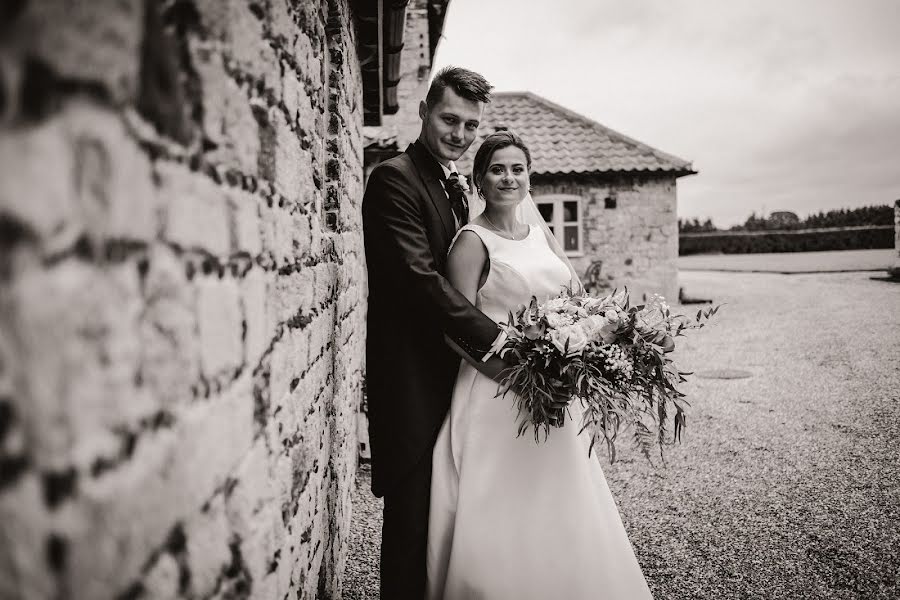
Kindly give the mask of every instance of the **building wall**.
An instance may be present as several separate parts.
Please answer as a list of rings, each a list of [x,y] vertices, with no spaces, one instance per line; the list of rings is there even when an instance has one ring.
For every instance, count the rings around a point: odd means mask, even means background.
[[[397,90],[399,108],[396,114],[383,116],[381,131],[396,136],[397,148],[401,151],[418,138],[422,126],[418,113],[419,102],[425,98],[428,88],[432,59],[429,46],[429,29],[427,13],[427,0],[410,0],[407,9],[404,33],[404,44],[401,54],[400,80]]]
[[[534,199],[539,200],[541,195],[570,194],[582,197],[582,234],[583,256],[572,258],[572,263],[586,282],[591,267],[601,261],[600,280],[609,290],[626,285],[632,292],[632,299],[640,300],[644,294],[658,293],[673,301],[678,298],[677,268],[678,246],[676,180],[672,176],[659,178],[605,177],[535,177],[532,182]],[[616,208],[605,208],[608,197],[615,197]]]
[[[900,199],[895,201],[894,211],[895,227],[895,246],[900,253]]]
[[[900,199],[895,201],[894,210],[895,240],[895,251],[896,251],[893,264],[889,269],[890,275],[894,277],[900,277]]]
[[[181,0],[177,2],[24,0],[4,8],[0,36],[0,598],[339,598],[350,516],[349,498],[356,465],[355,411],[360,401],[365,287],[359,204],[362,195],[361,80],[347,0]]]

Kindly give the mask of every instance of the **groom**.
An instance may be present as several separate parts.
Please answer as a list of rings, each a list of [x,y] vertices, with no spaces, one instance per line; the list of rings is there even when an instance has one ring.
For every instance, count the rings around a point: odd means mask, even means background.
[[[449,406],[460,359],[446,344],[445,335],[477,361],[484,355],[500,332],[496,324],[478,310],[445,279],[447,251],[457,230],[468,221],[468,207],[453,161],[462,156],[474,140],[492,86],[480,75],[462,68],[448,67],[437,73],[418,111],[423,123],[419,137],[403,154],[379,164],[369,176],[362,208],[369,291],[366,376],[373,493],[384,499],[381,563],[381,598],[385,600],[423,599],[425,591],[425,563],[433,445]]]

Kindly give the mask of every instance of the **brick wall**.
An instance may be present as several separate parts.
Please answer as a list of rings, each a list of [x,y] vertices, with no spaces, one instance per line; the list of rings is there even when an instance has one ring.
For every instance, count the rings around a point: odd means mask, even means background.
[[[359,204],[362,194],[361,81],[348,0],[90,0],[21,0],[4,4],[0,16],[0,598],[338,598],[349,525],[349,496],[356,463],[355,413],[360,400],[365,287]]]
[[[640,301],[644,294],[659,293],[674,301],[678,296],[677,271],[678,244],[676,182],[673,177],[601,177],[555,178],[540,177],[533,180],[533,195],[537,201],[542,196],[561,194],[581,197],[583,256],[572,257],[573,264],[583,278],[593,264],[601,260],[600,279],[610,289],[627,285],[632,292],[633,299]],[[607,197],[614,200],[616,208],[607,208]]]

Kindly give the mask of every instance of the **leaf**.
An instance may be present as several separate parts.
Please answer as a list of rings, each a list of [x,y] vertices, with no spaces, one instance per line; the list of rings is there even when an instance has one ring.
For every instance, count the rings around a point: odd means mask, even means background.
[[[683,430],[686,425],[686,418],[682,409],[676,405],[677,411],[674,420],[674,436],[673,441],[681,442],[681,434]]]

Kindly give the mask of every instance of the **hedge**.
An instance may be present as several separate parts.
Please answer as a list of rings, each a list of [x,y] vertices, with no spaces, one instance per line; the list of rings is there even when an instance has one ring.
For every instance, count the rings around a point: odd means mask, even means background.
[[[839,228],[785,231],[723,232],[679,234],[679,255],[685,255],[711,253],[737,254],[866,249],[893,248],[895,243],[894,236],[894,227],[884,225]]]

